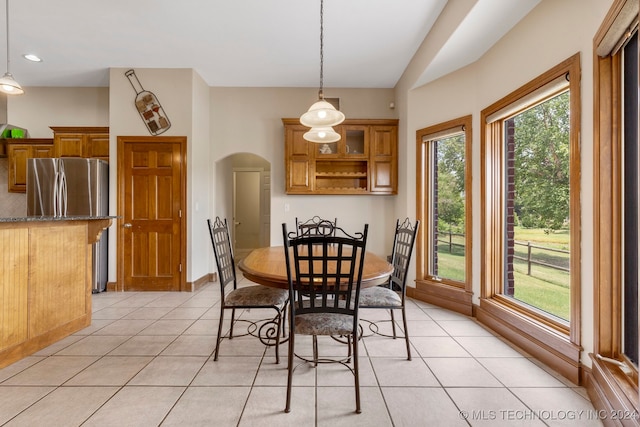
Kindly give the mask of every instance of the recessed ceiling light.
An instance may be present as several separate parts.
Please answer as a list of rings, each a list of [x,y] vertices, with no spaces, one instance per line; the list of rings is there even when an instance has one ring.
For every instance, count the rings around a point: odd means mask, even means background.
[[[24,54],[23,57],[28,60],[34,62],[42,62],[42,59],[36,55],[34,54]]]

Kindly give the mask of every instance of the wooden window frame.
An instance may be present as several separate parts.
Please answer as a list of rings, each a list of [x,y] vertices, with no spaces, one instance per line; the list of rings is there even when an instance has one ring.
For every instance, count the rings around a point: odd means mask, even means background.
[[[473,311],[472,300],[472,164],[472,116],[468,115],[421,129],[416,132],[416,215],[423,225],[419,230],[416,239],[416,288],[408,288],[408,296],[424,301],[467,315],[471,316]],[[428,163],[429,155],[429,143],[422,140],[426,136],[458,128],[463,128],[465,137],[465,281],[461,282],[447,279],[435,279],[428,272],[428,262],[430,255],[427,242],[430,228],[432,223],[430,210],[427,205],[429,201],[428,194],[430,190],[430,167]]]
[[[622,310],[622,251],[623,239],[622,210],[623,206],[622,189],[623,158],[622,153],[622,88],[620,78],[622,71],[622,55],[619,48],[630,34],[629,30],[638,20],[638,1],[615,0],[595,36],[593,44],[594,78],[594,167],[594,240],[593,244],[594,258],[594,352],[589,354],[592,366],[587,383],[587,391],[594,405],[597,409],[637,415],[629,420],[629,425],[640,425],[637,416],[639,408],[638,371],[623,355],[621,314]],[[619,364],[600,359],[598,355],[621,362],[633,371],[626,375]]]
[[[581,381],[580,345],[581,317],[580,290],[580,139],[581,102],[580,91],[580,54],[577,53],[485,109],[481,113],[481,123],[485,130],[481,134],[481,269],[480,304],[477,310],[477,320],[490,327],[577,384]],[[542,312],[529,307],[503,295],[505,241],[504,237],[505,205],[504,183],[505,177],[503,127],[505,116],[487,124],[487,117],[493,117],[499,112],[529,96],[569,72],[570,108],[570,221],[571,225],[570,258],[571,307],[569,324],[558,321]]]

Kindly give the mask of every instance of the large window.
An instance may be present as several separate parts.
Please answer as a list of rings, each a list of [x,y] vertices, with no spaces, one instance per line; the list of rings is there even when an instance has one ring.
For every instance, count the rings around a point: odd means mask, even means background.
[[[638,226],[639,218],[638,201],[639,197],[638,172],[639,153],[638,146],[638,36],[637,30],[626,42],[622,53],[623,71],[622,78],[623,82],[622,89],[623,117],[622,135],[623,153],[623,204],[622,227],[624,231],[623,244],[622,270],[623,274],[622,317],[621,321],[623,330],[622,351],[625,356],[637,369],[638,363],[638,262],[639,258],[638,247]]]
[[[539,310],[563,322],[570,320],[570,202],[570,171],[569,158],[570,150],[569,81],[552,82],[551,94],[544,94],[537,104],[504,120],[504,140],[506,157],[504,194],[506,203],[505,222],[505,274],[503,294],[535,310]]]
[[[615,0],[594,38],[594,102],[595,106],[594,127],[594,288],[594,350],[592,357],[592,383],[588,390],[593,402],[606,402],[607,408],[630,413],[638,410],[638,315],[639,216],[638,201],[640,196],[639,181],[638,89],[640,85],[638,69],[638,2],[631,0]]]
[[[417,130],[417,217],[421,220],[422,226],[417,239],[417,277],[416,294],[422,299],[467,314],[471,314],[471,202],[471,115]]]
[[[481,299],[477,317],[577,383],[580,375],[580,152],[579,134],[580,114],[580,55],[576,54],[482,111],[481,122],[486,127],[481,139],[481,186],[482,190],[481,257]]]

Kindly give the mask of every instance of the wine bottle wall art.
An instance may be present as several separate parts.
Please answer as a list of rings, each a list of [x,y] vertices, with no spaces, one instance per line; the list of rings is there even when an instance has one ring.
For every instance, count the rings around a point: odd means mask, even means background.
[[[136,94],[135,101],[135,106],[148,130],[153,135],[158,135],[163,133],[170,128],[171,124],[168,117],[157,98],[153,93],[144,89],[137,77],[134,70],[130,69],[124,73],[129,80]]]

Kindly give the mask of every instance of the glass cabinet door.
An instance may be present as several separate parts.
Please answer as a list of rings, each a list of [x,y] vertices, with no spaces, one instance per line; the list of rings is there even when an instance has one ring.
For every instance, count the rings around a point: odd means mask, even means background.
[[[308,142],[314,146],[315,158],[333,158],[338,157],[339,153],[339,144],[341,141],[330,143],[314,143]]]
[[[350,158],[364,158],[368,157],[369,150],[368,146],[369,138],[369,126],[355,125],[344,125],[342,131],[343,150],[343,155]]]

